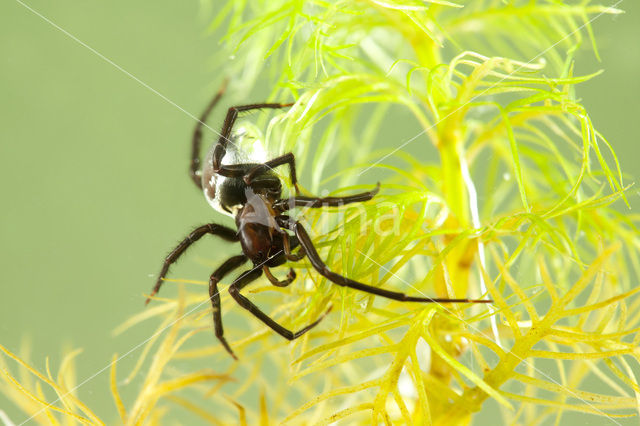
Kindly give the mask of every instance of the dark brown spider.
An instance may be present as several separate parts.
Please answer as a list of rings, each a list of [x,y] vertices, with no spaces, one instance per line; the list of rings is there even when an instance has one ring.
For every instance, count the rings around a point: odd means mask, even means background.
[[[230,258],[211,274],[209,284],[210,299],[213,307],[213,320],[216,336],[233,358],[237,359],[223,335],[220,298],[217,284],[223,277],[250,259],[254,266],[237,277],[229,287],[229,292],[239,305],[246,309],[280,335],[290,340],[296,339],[318,324],[330,309],[317,320],[296,332],[291,331],[276,322],[239,292],[263,273],[274,286],[287,287],[295,278],[295,272],[291,268],[285,280],[279,280],[271,273],[270,268],[280,266],[289,261],[298,261],[307,256],[314,269],[329,280],[336,284],[398,301],[433,303],[490,303],[490,300],[455,299],[415,297],[357,282],[329,270],[318,254],[307,232],[301,224],[283,213],[295,207],[315,208],[367,201],[373,198],[379,190],[379,185],[371,191],[344,197],[328,197],[324,198],[301,196],[297,185],[294,154],[289,153],[267,161],[261,144],[244,130],[231,134],[239,113],[259,109],[276,109],[288,107],[294,104],[265,103],[235,106],[228,109],[219,140],[212,148],[206,158],[204,166],[200,172],[200,149],[203,124],[224,93],[224,84],[204,111],[193,133],[190,175],[195,184],[202,190],[208,202],[216,209],[235,218],[237,230],[216,224],[206,224],[195,229],[166,257],[156,283],[146,303],[158,292],[171,265],[195,242],[206,234],[213,234],[231,242],[241,242],[242,254]],[[281,198],[282,184],[272,168],[285,164],[289,166],[291,179],[296,195],[289,198]],[[299,246],[297,253],[292,252]]]

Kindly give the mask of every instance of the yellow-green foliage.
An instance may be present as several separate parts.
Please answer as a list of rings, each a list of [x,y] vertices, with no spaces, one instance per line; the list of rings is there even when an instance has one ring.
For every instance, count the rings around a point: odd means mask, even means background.
[[[291,344],[246,314],[225,317],[225,333],[241,361],[234,364],[213,336],[205,282],[182,282],[185,288],[176,299],[168,287],[150,308],[125,322],[119,332],[149,319],[161,324],[139,355],[139,362],[126,381],[145,375],[136,400],[121,401],[116,363],[112,367],[112,388],[118,413],[126,424],[154,423],[164,417],[179,418],[187,411],[214,424],[357,424],[469,424],[479,410],[494,410],[493,420],[505,424],[562,424],[569,412],[613,419],[638,415],[638,344],[640,325],[638,234],[635,215],[618,213],[611,205],[624,209],[624,185],[615,155],[574,94],[574,86],[594,76],[574,76],[573,54],[583,44],[595,45],[589,22],[600,14],[620,12],[588,1],[472,0],[459,2],[374,0],[312,1],[231,1],[217,8],[213,27],[227,30],[226,45],[235,59],[229,62],[229,75],[243,75],[242,85],[251,87],[260,75],[275,86],[271,99],[297,103],[264,125],[269,146],[274,154],[294,150],[301,170],[313,170],[305,182],[310,193],[330,184],[345,193],[371,187],[357,176],[364,171],[383,176],[381,195],[362,205],[300,212],[329,267],[358,281],[411,293],[447,297],[491,297],[494,305],[430,305],[393,302],[335,286],[311,271],[307,261],[292,264],[299,274],[295,284],[282,290],[261,280],[244,291],[288,328],[297,329],[311,322],[332,305],[334,310],[317,328]],[[5,350],[4,390],[17,406],[44,424],[70,419],[89,423],[100,422],[72,391],[71,355],[61,364],[59,377],[39,373]],[[404,154],[404,139],[374,149],[379,126],[394,126],[384,120],[391,107],[414,119],[423,131],[408,144],[437,151],[439,158]],[[61,399],[48,406],[41,388],[52,387]],[[240,310],[223,290],[222,311]],[[345,166],[340,173],[325,181],[330,163]]]

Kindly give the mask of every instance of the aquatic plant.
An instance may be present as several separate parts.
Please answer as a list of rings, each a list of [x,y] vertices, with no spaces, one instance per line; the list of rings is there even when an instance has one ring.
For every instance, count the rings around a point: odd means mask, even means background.
[[[561,423],[574,414],[612,418],[637,416],[640,313],[637,215],[624,212],[626,188],[612,146],[596,129],[576,94],[579,84],[598,75],[574,75],[574,56],[586,44],[598,55],[590,23],[601,15],[621,12],[589,1],[380,1],[244,1],[210,5],[215,14],[211,29],[224,32],[225,73],[233,77],[230,92],[265,82],[274,87],[269,100],[296,101],[291,110],[258,118],[271,153],[295,152],[305,191],[313,193],[345,185],[344,191],[369,189],[374,178],[382,181],[382,193],[364,205],[300,211],[329,267],[353,279],[410,293],[444,297],[489,296],[494,305],[430,305],[393,302],[336,286],[317,276],[304,262],[293,264],[299,279],[288,288],[273,288],[265,280],[246,291],[290,329],[308,324],[333,304],[333,313],[317,328],[290,344],[247,315],[236,315],[232,300],[223,292],[223,310],[234,309],[225,332],[241,362],[234,363],[211,335],[210,308],[204,287],[186,291],[189,284],[207,286],[205,281],[171,280],[184,287],[176,299],[163,294],[146,310],[123,323],[118,333],[152,318],[160,323],[125,382],[144,376],[135,401],[120,399],[117,363],[112,364],[112,391],[122,423],[138,424],[190,413],[214,424],[272,422],[295,424],[469,424],[485,410],[505,424]],[[4,367],[4,392],[22,409],[44,423],[66,420],[100,423],[73,390],[72,353],[61,363],[58,376],[38,372],[4,348],[5,359],[18,365]],[[50,406],[42,387],[53,388],[59,399]],[[409,138],[401,139],[404,129],[418,129]]]

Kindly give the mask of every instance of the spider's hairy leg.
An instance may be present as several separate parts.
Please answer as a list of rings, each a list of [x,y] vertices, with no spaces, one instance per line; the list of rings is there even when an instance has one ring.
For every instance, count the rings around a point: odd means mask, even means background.
[[[297,196],[299,193],[299,189],[297,181],[297,177],[295,163],[295,157],[293,153],[288,153],[266,162],[262,164],[257,165],[253,168],[243,177],[244,181],[247,185],[251,185],[252,182],[255,176],[259,175],[275,167],[287,164],[289,165],[291,182],[294,187]]]
[[[307,232],[300,223],[290,219],[287,223],[290,229],[294,231],[299,241],[301,246],[306,252],[310,262],[314,268],[323,276],[338,285],[358,290],[390,299],[403,302],[444,303],[491,303],[494,301],[487,299],[459,299],[437,298],[408,296],[404,293],[387,290],[358,282],[338,274],[330,270],[324,263],[317,252]]]
[[[304,249],[300,248],[297,254],[293,254],[291,250],[300,245],[299,244],[297,237],[288,235],[288,234],[283,232],[283,248],[286,259],[290,261],[298,261],[302,259],[306,256]],[[278,218],[276,218],[276,222],[281,226],[282,226],[281,222],[278,222]],[[282,217],[288,218],[286,215]]]
[[[202,189],[200,166],[200,151],[202,136],[202,128],[214,108],[220,100],[226,90],[228,79],[225,79],[220,88],[205,109],[196,125],[192,138],[192,145],[190,169],[190,177],[199,189]]]
[[[209,286],[209,293],[213,311],[213,319],[215,334],[226,350],[234,359],[238,359],[230,347],[223,335],[224,334],[222,321],[220,297],[217,285],[220,280],[229,273],[247,261],[247,257],[244,255],[239,255],[230,258],[222,264],[219,268],[214,271],[210,277]]]
[[[317,320],[296,332],[293,332],[279,324],[244,296],[240,292],[243,288],[262,275],[262,268],[256,268],[245,272],[236,279],[229,287],[229,292],[239,305],[246,309],[270,328],[282,336],[289,340],[293,340],[299,337],[314,327],[331,311],[331,307],[321,316]]]
[[[289,210],[296,207],[319,208],[324,207],[338,207],[347,204],[358,202],[363,202],[371,200],[379,191],[380,187],[380,183],[379,182],[373,190],[348,196],[338,197],[317,197],[297,196],[279,200],[274,203],[274,209],[281,212]]]
[[[177,261],[180,256],[194,243],[206,234],[216,235],[227,241],[234,242],[240,241],[236,231],[230,228],[216,224],[207,224],[197,228],[193,231],[182,241],[174,249],[165,259],[156,283],[151,293],[146,300],[145,304],[148,304],[153,296],[158,292],[168,272],[170,266]]]
[[[213,171],[221,176],[230,177],[243,177],[246,172],[235,168],[230,168],[222,164],[222,160],[226,152],[226,148],[230,140],[232,130],[239,113],[257,109],[274,109],[285,108],[294,104],[292,103],[283,104],[279,103],[261,103],[259,104],[252,104],[237,106],[231,106],[228,110],[218,142],[214,150],[212,161]]]
[[[275,286],[280,287],[286,287],[292,283],[296,279],[296,274],[294,270],[290,268],[289,272],[286,279],[280,280],[274,276],[271,272],[269,267],[265,265],[262,268],[265,275],[270,282]]]

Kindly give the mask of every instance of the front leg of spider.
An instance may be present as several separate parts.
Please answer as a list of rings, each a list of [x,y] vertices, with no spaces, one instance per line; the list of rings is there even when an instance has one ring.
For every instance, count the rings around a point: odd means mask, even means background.
[[[295,157],[293,153],[288,153],[261,164],[255,166],[247,173],[243,177],[245,184],[251,186],[255,177],[268,171],[276,167],[283,165],[288,164],[290,172],[290,176],[291,182],[294,187],[296,195],[299,195],[299,189],[297,181],[297,177],[295,163]]]
[[[273,275],[268,266],[263,266],[262,268],[265,275],[270,282],[275,286],[280,287],[286,287],[290,285],[296,278],[296,274],[294,270],[290,268],[289,272],[286,279],[280,280]]]
[[[289,198],[277,200],[274,204],[273,209],[281,213],[285,212],[296,207],[316,208],[331,207],[338,207],[352,203],[369,201],[375,197],[379,191],[380,187],[379,182],[373,190],[353,195],[338,197],[310,197],[297,195]]]
[[[246,164],[227,165],[221,163],[227,151],[227,147],[231,140],[231,134],[239,113],[253,110],[266,109],[277,109],[289,107],[294,104],[289,103],[285,104],[277,103],[262,103],[258,104],[252,104],[230,107],[228,110],[218,142],[213,152],[212,163],[213,171],[217,174],[226,177],[243,177],[252,170],[247,171]]]
[[[302,259],[307,255],[301,247],[296,254],[292,254],[292,249],[300,244],[295,236],[291,237],[287,234],[283,232],[283,248],[285,255],[286,259],[293,262],[296,262]],[[295,271],[291,270],[292,274]]]

